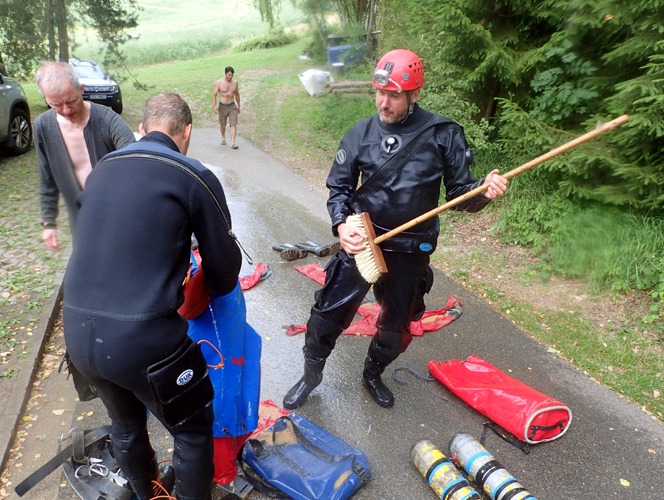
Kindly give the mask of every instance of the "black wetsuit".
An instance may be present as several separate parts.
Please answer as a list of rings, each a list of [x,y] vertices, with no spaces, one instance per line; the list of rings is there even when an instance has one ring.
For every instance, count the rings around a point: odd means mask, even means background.
[[[415,105],[413,113],[401,124],[385,124],[375,115],[356,124],[342,140],[327,181],[330,193],[327,204],[335,236],[337,226],[353,213],[369,212],[377,234],[382,234],[438,206],[442,182],[448,200],[458,197],[481,184],[468,169],[473,160],[461,127],[450,119],[437,116]],[[423,296],[432,288],[433,276],[429,264],[429,255],[435,250],[439,229],[438,217],[434,217],[380,244],[389,271],[374,286],[374,292],[381,309],[377,324],[377,332],[370,345],[365,368],[373,375],[379,375],[411,342],[410,323],[424,312]],[[340,334],[350,323],[371,285],[360,276],[353,258],[340,249],[327,264],[325,285],[316,294],[306,332],[304,353],[308,363],[324,363]],[[412,152],[405,163],[371,191],[371,195],[360,199],[354,197],[359,184],[367,182],[391,156],[396,154],[410,142],[425,133],[435,122],[435,132]],[[482,195],[478,195],[457,206],[457,210],[478,211],[490,201]]]
[[[66,346],[72,360],[79,370],[91,379],[112,418],[112,438],[116,459],[129,479],[139,481],[153,473],[154,453],[147,436],[146,408],[158,417],[174,437],[174,458],[179,498],[203,498],[208,495],[213,472],[212,410],[210,406],[185,424],[174,427],[164,422],[145,375],[149,366],[168,357],[184,342],[191,342],[187,335],[187,321],[176,312],[183,301],[182,284],[189,266],[192,232],[196,236],[205,266],[206,283],[211,294],[227,294],[236,286],[241,263],[241,254],[230,232],[230,218],[223,190],[214,174],[197,161],[180,154],[175,143],[162,132],[152,132],[136,143],[101,160],[87,179],[85,188],[78,197],[80,208],[72,255],[66,272],[63,309]],[[171,160],[187,164],[205,180],[203,184]],[[220,202],[218,207],[204,185],[208,186]]]

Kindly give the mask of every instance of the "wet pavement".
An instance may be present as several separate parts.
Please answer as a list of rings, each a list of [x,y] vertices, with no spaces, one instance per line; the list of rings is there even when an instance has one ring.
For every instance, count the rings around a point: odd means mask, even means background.
[[[387,370],[385,379],[397,398],[393,409],[384,409],[375,404],[362,386],[361,373],[369,337],[342,336],[327,364],[323,382],[298,412],[365,452],[373,469],[373,479],[354,496],[359,499],[432,499],[436,496],[410,461],[410,447],[423,438],[431,441],[446,453],[449,440],[459,431],[478,437],[486,419],[445,390],[437,381],[427,383],[412,374],[426,375],[429,360],[464,359],[474,353],[512,376],[571,407],[573,418],[569,431],[557,441],[533,446],[527,455],[490,433],[485,447],[539,500],[573,499],[664,499],[664,425],[556,356],[486,304],[437,270],[434,287],[427,297],[427,309],[442,308],[451,294],[463,303],[463,315],[444,329],[414,339],[408,350]],[[313,186],[240,137],[238,151],[219,145],[218,129],[195,129],[189,154],[207,164],[219,176],[226,191],[236,234],[255,262],[269,264],[273,275],[245,293],[248,321],[263,338],[261,398],[281,403],[284,393],[301,377],[303,335],[287,336],[284,326],[306,322],[317,284],[295,270],[295,266],[327,260],[312,256],[293,262],[283,262],[271,244],[312,240],[323,244],[333,241],[325,208],[326,192],[319,186]],[[23,443],[20,457],[7,465],[14,486],[57,452],[57,438],[75,425],[90,428],[107,422],[100,402],[77,403],[71,383],[53,371],[33,390],[33,402],[20,419]],[[58,469],[22,498],[76,498]],[[160,459],[170,456],[171,439],[154,421],[151,434]],[[54,338],[47,350],[49,364],[56,358],[48,353],[61,347],[61,338]],[[406,368],[397,374],[398,382],[388,372],[395,368]],[[250,274],[253,267],[245,262],[241,274]],[[256,492],[250,498],[265,498]]]

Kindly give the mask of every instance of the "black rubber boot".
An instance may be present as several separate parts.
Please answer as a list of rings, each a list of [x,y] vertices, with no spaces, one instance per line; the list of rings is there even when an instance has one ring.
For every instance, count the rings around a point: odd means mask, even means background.
[[[149,500],[156,497],[167,498],[173,490],[175,482],[175,472],[173,466],[170,464],[158,467],[158,472],[152,477],[139,480],[128,480],[135,495],[138,500]],[[155,464],[155,471],[157,469]]]
[[[308,253],[307,251],[289,243],[287,243],[280,245],[272,245],[272,249],[280,252],[280,257],[287,261],[292,261],[300,259],[307,257]]]
[[[159,477],[157,481],[160,485],[160,487],[156,487],[153,483],[153,490],[158,490],[163,497],[164,494],[169,495],[173,492],[175,481],[175,471],[173,466],[169,464],[159,467]]]
[[[297,243],[295,246],[301,249],[309,252],[314,254],[319,257],[325,257],[330,255],[334,253],[339,250],[341,246],[339,242],[335,242],[328,244],[324,245],[320,245],[310,240],[304,243]]]
[[[376,363],[370,356],[366,356],[363,374],[363,382],[368,391],[376,403],[385,408],[389,408],[393,406],[394,402],[394,396],[388,387],[382,382],[381,375],[385,368]]]
[[[288,391],[283,400],[283,407],[290,410],[296,409],[303,405],[310,393],[321,383],[323,376],[323,370],[325,365],[325,361],[314,362],[307,359],[305,354],[304,373],[300,380]]]

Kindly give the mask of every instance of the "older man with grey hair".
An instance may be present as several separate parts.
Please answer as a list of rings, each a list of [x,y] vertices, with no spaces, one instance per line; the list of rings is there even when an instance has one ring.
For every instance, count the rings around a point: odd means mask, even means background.
[[[40,180],[40,193],[42,238],[48,247],[55,250],[60,248],[56,221],[58,214],[59,195],[62,194],[68,213],[71,233],[75,230],[77,214],[76,198],[85,185],[87,177],[98,161],[108,153],[124,147],[135,141],[134,133],[122,118],[109,108],[83,100],[83,89],[74,70],[68,63],[52,62],[45,63],[38,71],[35,80],[40,92],[51,109],[37,117],[34,124],[34,136],[38,157]]]

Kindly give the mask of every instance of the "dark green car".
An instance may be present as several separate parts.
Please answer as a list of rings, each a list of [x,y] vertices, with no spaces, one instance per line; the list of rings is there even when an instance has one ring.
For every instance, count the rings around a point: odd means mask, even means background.
[[[122,95],[119,85],[97,64],[93,61],[84,59],[69,59],[69,63],[74,69],[78,76],[80,82],[83,86],[83,99],[110,107],[117,113],[121,115],[123,108]]]

